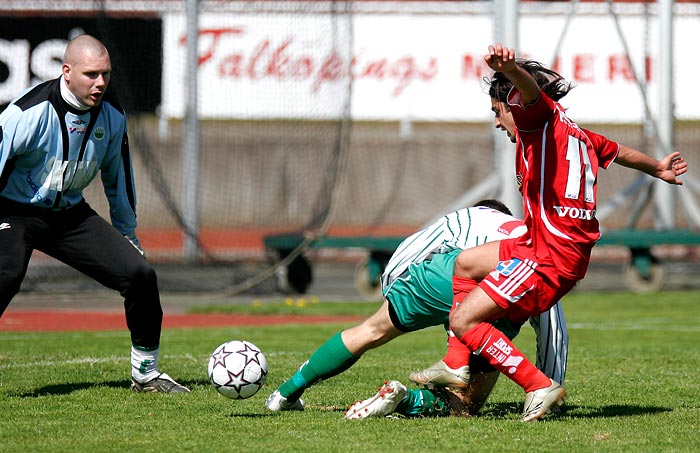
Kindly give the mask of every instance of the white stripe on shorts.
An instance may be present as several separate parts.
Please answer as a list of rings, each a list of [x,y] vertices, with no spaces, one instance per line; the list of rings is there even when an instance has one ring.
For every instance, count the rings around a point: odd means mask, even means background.
[[[500,273],[501,278],[505,279],[495,286],[491,281],[486,280],[486,283],[499,295],[511,303],[517,302],[527,290],[516,294],[514,294],[527,279],[534,273],[537,263],[527,259],[521,262],[506,276]]]

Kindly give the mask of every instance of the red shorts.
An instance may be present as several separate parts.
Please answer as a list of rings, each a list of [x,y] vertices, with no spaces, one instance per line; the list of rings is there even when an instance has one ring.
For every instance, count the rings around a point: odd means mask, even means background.
[[[572,280],[561,277],[556,267],[549,263],[539,263],[530,248],[516,245],[517,240],[504,240],[500,242],[499,255],[499,262],[495,270],[491,272],[479,283],[479,287],[484,290],[497,305],[508,311],[508,319],[515,321],[524,321],[533,316],[537,316],[547,311],[576,285],[577,280]]]

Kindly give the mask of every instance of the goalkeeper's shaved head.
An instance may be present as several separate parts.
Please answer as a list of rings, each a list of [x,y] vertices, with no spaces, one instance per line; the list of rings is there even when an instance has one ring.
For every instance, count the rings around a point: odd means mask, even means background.
[[[108,52],[105,46],[98,40],[92,36],[84,34],[72,39],[67,46],[64,55],[64,63],[71,64],[75,64],[81,61],[85,58],[101,58],[108,57]]]

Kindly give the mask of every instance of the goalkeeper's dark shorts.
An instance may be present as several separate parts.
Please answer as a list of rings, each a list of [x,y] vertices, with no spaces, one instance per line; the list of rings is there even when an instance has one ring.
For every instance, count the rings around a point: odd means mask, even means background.
[[[0,267],[3,271],[0,276],[0,316],[20,289],[33,250],[38,250],[74,268],[108,288],[118,291],[124,298],[126,323],[130,331],[133,345],[149,349],[159,346],[163,313],[161,306],[156,273],[153,268],[129,241],[120,232],[101,217],[84,200],[70,209],[53,210],[23,205],[0,197],[0,224],[8,224],[0,236]]]

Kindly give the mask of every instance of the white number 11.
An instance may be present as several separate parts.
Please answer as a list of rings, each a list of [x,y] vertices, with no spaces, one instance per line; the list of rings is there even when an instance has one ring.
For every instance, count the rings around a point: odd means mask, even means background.
[[[569,135],[568,142],[568,146],[566,158],[569,162],[569,166],[565,197],[571,199],[578,199],[580,195],[580,183],[582,171],[585,175],[584,194],[585,202],[594,202],[593,191],[595,180],[595,176],[592,170],[586,144],[577,138]],[[581,156],[583,156],[583,167],[582,169]]]

